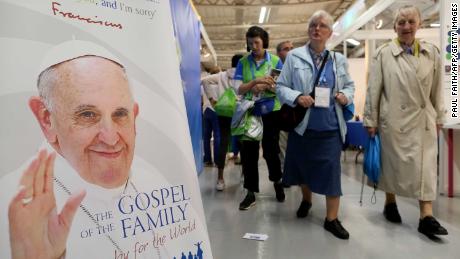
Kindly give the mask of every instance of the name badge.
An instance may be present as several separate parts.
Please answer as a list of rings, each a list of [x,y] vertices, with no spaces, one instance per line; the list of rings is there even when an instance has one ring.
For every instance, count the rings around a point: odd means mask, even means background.
[[[314,106],[316,107],[325,108],[329,108],[330,104],[330,97],[331,89],[327,87],[323,87],[317,86],[315,88],[315,101]]]

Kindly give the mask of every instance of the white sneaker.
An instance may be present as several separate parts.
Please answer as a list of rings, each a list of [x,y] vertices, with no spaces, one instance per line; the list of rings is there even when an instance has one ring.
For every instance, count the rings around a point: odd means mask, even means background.
[[[225,188],[225,182],[222,180],[218,180],[216,186],[216,190],[221,191],[223,191]]]

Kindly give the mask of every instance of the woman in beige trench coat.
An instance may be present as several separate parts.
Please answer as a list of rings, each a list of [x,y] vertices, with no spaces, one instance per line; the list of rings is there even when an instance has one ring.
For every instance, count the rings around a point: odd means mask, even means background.
[[[437,171],[437,133],[442,125],[444,117],[443,95],[440,81],[441,69],[439,50],[433,45],[415,38],[416,31],[420,28],[421,18],[419,10],[412,6],[405,6],[397,10],[394,21],[394,28],[398,37],[392,41],[383,45],[377,50],[374,58],[368,86],[364,116],[364,125],[371,136],[379,132],[381,139],[381,174],[378,187],[386,192],[386,198],[384,212],[386,219],[395,223],[401,223],[401,218],[397,209],[395,195],[399,195],[418,199],[420,207],[420,218],[418,231],[428,236],[439,235],[447,235],[447,230],[440,225],[433,216],[432,207],[432,202],[436,197]]]

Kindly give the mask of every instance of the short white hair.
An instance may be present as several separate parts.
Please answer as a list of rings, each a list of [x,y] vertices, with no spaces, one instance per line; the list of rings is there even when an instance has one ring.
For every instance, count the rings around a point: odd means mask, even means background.
[[[393,27],[396,28],[396,25],[399,19],[402,15],[411,14],[416,14],[418,17],[419,21],[419,25],[421,24],[422,20],[421,14],[420,10],[416,7],[412,5],[406,5],[404,6],[399,8],[395,11],[393,21]]]
[[[308,28],[310,28],[311,24],[317,20],[321,18],[323,18],[326,23],[326,24],[331,31],[333,26],[334,21],[331,15],[327,12],[323,10],[317,10],[309,19],[308,24]]]
[[[39,95],[42,99],[45,106],[49,111],[53,111],[53,105],[51,96],[51,92],[54,90],[54,86],[58,83],[59,77],[59,73],[57,70],[56,66],[53,66],[48,68],[39,75],[37,83],[37,87],[38,89]]]
[[[61,71],[59,71],[59,66],[67,62],[70,62],[76,59],[84,57],[97,57],[92,55],[86,55],[57,64],[49,67],[39,74],[37,82],[37,87],[39,95],[42,99],[45,106],[47,110],[52,111],[54,107],[53,98],[53,92],[58,85],[62,79],[63,81]],[[123,76],[128,82],[129,88],[130,94],[131,92],[130,85],[128,77],[125,68],[118,63],[104,57],[100,57],[119,65],[123,72]]]

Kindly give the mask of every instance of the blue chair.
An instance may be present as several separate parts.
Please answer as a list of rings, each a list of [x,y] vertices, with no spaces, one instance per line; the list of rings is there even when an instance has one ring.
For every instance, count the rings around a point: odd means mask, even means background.
[[[358,148],[358,152],[355,158],[355,163],[357,163],[358,156],[364,151],[364,147],[366,144],[369,137],[367,131],[364,127],[362,121],[348,121],[347,123],[346,121],[347,129],[347,133],[345,141],[345,145],[350,145],[354,146]]]

